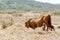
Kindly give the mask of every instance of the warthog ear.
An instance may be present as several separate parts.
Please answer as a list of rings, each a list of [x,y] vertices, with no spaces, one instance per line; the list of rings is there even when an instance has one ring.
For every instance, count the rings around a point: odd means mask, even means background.
[[[60,27],[60,26],[58,26],[58,30]]]

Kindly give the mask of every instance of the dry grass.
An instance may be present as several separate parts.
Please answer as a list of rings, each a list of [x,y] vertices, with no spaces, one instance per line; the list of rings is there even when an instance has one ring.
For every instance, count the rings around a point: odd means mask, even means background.
[[[28,30],[24,25],[24,22],[27,21],[29,18],[35,18],[35,17],[38,17],[40,14],[39,13],[36,13],[34,14],[34,13],[22,13],[24,15],[20,17],[18,16],[16,17],[9,14],[8,16],[7,14],[2,14],[0,15],[1,17],[0,17],[0,20],[2,19],[7,27],[5,29],[0,29],[0,40],[60,40],[60,29],[58,29],[58,26],[60,25],[59,21],[60,22],[60,16],[52,16],[52,22],[55,27],[55,31],[48,31],[48,32],[47,31],[42,31],[42,28],[36,28],[34,31],[33,29],[29,28]],[[13,17],[13,21],[12,22],[10,18]],[[14,23],[11,26],[10,23]],[[3,27],[2,24],[0,26]],[[2,22],[0,22],[1,24]],[[9,15],[11,15],[9,16]],[[5,21],[5,20],[7,20]],[[4,16],[3,15],[4,15]],[[7,15],[7,16],[6,15]]]

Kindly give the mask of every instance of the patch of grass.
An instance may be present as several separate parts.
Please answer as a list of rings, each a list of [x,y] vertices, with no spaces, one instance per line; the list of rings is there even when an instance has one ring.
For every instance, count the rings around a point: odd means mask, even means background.
[[[60,11],[56,11],[51,14],[53,15],[60,15]]]
[[[17,17],[18,16],[23,16],[23,14],[15,11],[11,12],[7,12],[7,13]]]
[[[5,15],[1,14],[0,17],[0,22],[3,26],[3,28],[7,27],[12,25],[14,21],[13,18],[13,16],[9,14],[3,14]]]

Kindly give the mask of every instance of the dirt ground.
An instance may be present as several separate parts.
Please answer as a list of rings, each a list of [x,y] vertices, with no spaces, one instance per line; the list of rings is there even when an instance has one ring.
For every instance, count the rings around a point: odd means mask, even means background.
[[[39,16],[39,13],[34,13],[36,14],[30,13],[28,13],[24,14],[23,12],[23,16],[19,17],[14,17],[15,19],[15,23],[14,21],[13,25],[10,26],[5,28],[5,29],[0,30],[0,40],[60,40],[60,29],[58,29],[58,26],[60,26],[60,16],[54,16],[50,17],[52,18],[52,24],[54,25],[55,31],[49,31],[51,30],[47,31],[43,31],[42,28],[43,27],[37,28],[34,30],[30,28],[27,29],[24,25],[25,21],[26,21],[30,18],[34,18]],[[2,15],[4,15],[3,13]]]

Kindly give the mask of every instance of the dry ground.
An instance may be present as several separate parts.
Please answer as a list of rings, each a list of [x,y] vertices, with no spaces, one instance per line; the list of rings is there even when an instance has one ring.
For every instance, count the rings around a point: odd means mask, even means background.
[[[60,16],[52,16],[52,24],[54,25],[55,29],[55,31],[47,31],[49,32],[45,31],[42,31],[42,28],[37,28],[34,30],[30,28],[28,29],[24,26],[24,22],[28,20],[30,18],[34,18],[39,16],[41,14],[37,13],[33,14],[35,13],[21,13],[24,15],[20,17],[13,17],[14,19],[14,23],[10,26],[9,26],[4,29],[0,30],[0,40],[60,40],[60,29],[58,29],[58,26],[60,26]],[[7,19],[3,19],[5,20],[9,19],[7,18]],[[4,14],[0,14],[3,15],[5,16]],[[7,16],[8,17],[10,15]],[[4,16],[0,16],[2,17]]]

